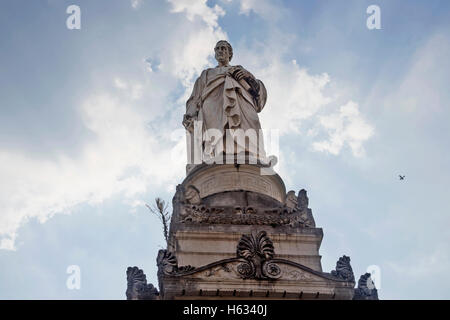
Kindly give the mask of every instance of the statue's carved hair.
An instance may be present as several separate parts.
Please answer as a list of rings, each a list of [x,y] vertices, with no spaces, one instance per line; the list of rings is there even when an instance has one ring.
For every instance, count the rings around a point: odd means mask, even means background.
[[[216,43],[216,47],[221,43],[225,43],[227,46],[229,50],[230,56],[229,61],[231,61],[233,56],[233,49],[231,45],[228,41],[224,40],[220,40]]]

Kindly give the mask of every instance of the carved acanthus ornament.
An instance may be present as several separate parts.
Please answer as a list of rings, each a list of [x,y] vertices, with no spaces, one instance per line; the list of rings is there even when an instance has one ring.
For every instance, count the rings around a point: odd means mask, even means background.
[[[126,292],[127,300],[156,300],[159,295],[158,290],[151,284],[147,284],[146,276],[142,270],[135,266],[136,267],[127,267],[127,290]]]
[[[237,256],[247,261],[245,261],[238,265],[237,270],[241,277],[245,279],[253,278],[258,279],[278,279],[281,275],[281,270],[279,266],[270,261],[274,255],[274,248],[273,243],[264,230],[255,235],[252,234],[242,235],[237,247]]]
[[[185,273],[191,271],[195,269],[194,267],[189,265],[187,266],[179,266],[175,255],[167,250],[159,250],[157,258],[158,274],[171,275],[177,275]]]

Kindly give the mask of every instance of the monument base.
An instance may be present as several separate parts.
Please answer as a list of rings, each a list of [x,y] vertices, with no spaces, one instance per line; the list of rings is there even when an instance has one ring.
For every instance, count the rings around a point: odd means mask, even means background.
[[[195,167],[178,187],[173,200],[173,212],[171,220],[167,250],[160,250],[157,256],[159,292],[155,293],[155,288],[148,284],[137,268],[127,273],[129,286],[126,297],[140,299],[351,299],[374,299],[377,293],[367,288],[367,275],[361,278],[357,291],[354,290],[355,281],[349,257],[344,256],[339,259],[335,270],[323,273],[319,251],[323,235],[322,229],[316,227],[305,189],[296,194],[293,190],[286,193],[283,181],[277,174],[261,175],[261,165],[241,164],[203,164]]]

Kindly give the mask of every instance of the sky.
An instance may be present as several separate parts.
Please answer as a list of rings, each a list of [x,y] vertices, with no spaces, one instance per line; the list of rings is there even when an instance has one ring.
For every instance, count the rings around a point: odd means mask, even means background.
[[[306,189],[317,226],[323,228],[324,237],[320,251],[324,272],[332,271],[340,255],[349,255],[356,279],[369,269],[378,271],[377,285],[380,299],[450,299],[450,211],[450,156],[449,141],[450,3],[445,0],[362,0],[296,1],[242,0],[131,0],[85,1],[42,0],[38,1],[4,0],[0,6],[0,299],[125,299],[127,266],[138,266],[145,271],[148,281],[157,286],[156,252],[165,246],[160,221],[144,207],[158,196],[170,203],[176,187],[185,177],[186,153],[182,116],[194,82],[204,68],[215,66],[213,47],[218,40],[227,39],[233,46],[233,64],[242,65],[263,81],[268,92],[267,105],[259,115],[263,129],[279,131],[279,163],[276,168],[289,190]],[[380,7],[381,29],[368,29],[366,8],[374,4]],[[81,13],[80,29],[67,29],[69,5],[78,5]],[[80,267],[80,288],[67,287],[69,265]]]

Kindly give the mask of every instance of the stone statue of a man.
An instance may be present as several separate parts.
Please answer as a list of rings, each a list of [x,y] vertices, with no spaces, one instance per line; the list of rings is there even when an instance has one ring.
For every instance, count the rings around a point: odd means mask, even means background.
[[[243,153],[257,159],[265,159],[265,155],[262,138],[261,127],[257,113],[263,109],[267,98],[267,93],[263,83],[255,78],[252,74],[241,66],[231,66],[229,63],[233,55],[233,49],[227,41],[221,40],[215,46],[215,57],[218,63],[217,67],[204,70],[196,81],[191,95],[186,104],[186,113],[183,120],[183,124],[190,134],[195,135],[198,140],[197,145],[201,148],[202,156],[213,158],[231,154]]]

